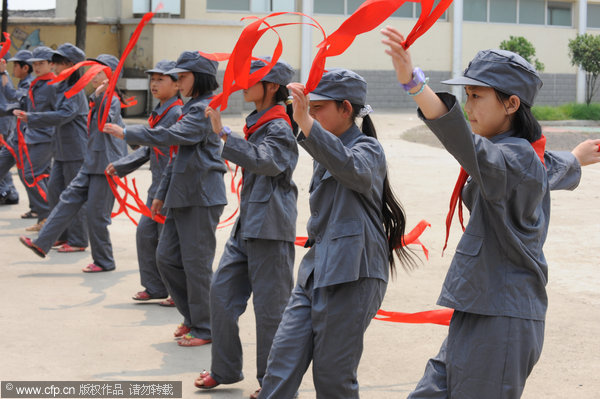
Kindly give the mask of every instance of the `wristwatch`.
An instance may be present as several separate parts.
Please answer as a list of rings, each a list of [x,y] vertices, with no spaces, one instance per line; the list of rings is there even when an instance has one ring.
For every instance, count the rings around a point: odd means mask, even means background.
[[[417,86],[426,82],[426,78],[424,72],[419,67],[415,67],[413,70],[412,76],[412,80],[409,82],[405,84],[401,84],[405,91],[408,91],[412,89]]]
[[[231,129],[229,127],[225,126],[223,126],[221,130],[218,135],[219,135],[220,138],[223,138],[223,136],[229,136],[231,133]]]

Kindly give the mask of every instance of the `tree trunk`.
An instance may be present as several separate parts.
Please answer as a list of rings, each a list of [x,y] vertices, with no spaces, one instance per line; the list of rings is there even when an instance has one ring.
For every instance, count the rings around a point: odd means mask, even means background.
[[[75,13],[76,39],[76,46],[85,51],[86,41],[87,14],[87,0],[77,0],[77,5]]]
[[[7,32],[8,28],[8,0],[2,0],[2,14],[1,31],[3,32]],[[2,35],[2,40],[3,42],[4,38]]]

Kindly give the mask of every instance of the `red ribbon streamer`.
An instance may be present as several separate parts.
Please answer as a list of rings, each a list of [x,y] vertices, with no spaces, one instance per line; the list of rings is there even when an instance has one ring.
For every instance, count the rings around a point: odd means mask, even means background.
[[[350,16],[343,22],[341,26],[318,45],[319,50],[313,61],[309,77],[305,86],[305,95],[316,88],[324,72],[326,58],[342,54],[352,43],[357,35],[370,31],[382,23],[402,5],[407,1],[405,0],[367,0]],[[414,41],[426,32],[448,8],[453,0],[442,0],[432,11],[434,0],[421,0],[421,15],[402,45],[407,50]]]
[[[8,32],[3,32],[4,38],[5,36],[5,40],[2,44],[2,46],[0,50],[0,58],[3,58],[8,52],[11,46],[11,42],[10,35]]]
[[[391,312],[380,309],[374,319],[383,321],[403,323],[422,324],[428,323],[449,326],[454,310],[452,309],[445,309],[426,311],[414,313]]]
[[[135,178],[132,179],[132,183],[133,189],[129,188],[127,177],[124,177],[122,181],[118,176],[112,176],[105,172],[109,186],[119,205],[118,211],[111,213],[111,217],[115,217],[121,213],[125,213],[128,218],[137,226],[137,221],[129,214],[128,209],[130,209],[147,217],[159,223],[164,224],[166,216],[158,214],[152,217],[151,211],[141,199],[140,199],[138,190],[136,185]],[[132,197],[136,205],[134,205],[127,203],[127,199],[128,195]],[[125,193],[122,197],[119,193],[117,188],[121,188]]]
[[[161,2],[154,11],[145,14],[132,35],[125,49],[113,74],[109,80],[108,87],[105,92],[102,100],[103,104],[111,99],[115,91],[118,79],[126,58],[135,46],[145,25],[151,20],[156,12],[163,8],[163,6]],[[101,115],[99,113],[99,122],[98,124],[100,132],[104,130],[104,126],[107,120],[110,109],[110,107],[106,105]]]
[[[27,186],[31,188],[36,187],[42,198],[47,202],[47,197],[45,192],[40,186],[38,182],[49,176],[49,174],[42,174],[36,177],[34,174],[32,163],[29,154],[26,142],[23,134],[20,128],[21,120],[17,118],[17,125],[16,125],[18,137],[18,156],[14,152],[10,146],[6,146],[11,153],[15,159],[17,168],[22,172],[23,180]],[[23,154],[25,154],[31,170],[32,182],[30,183],[27,181],[24,170],[24,161]]]

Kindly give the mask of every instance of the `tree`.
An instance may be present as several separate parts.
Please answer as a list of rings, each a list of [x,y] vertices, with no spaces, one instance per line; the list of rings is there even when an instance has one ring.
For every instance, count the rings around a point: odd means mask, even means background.
[[[504,50],[511,51],[518,54],[531,64],[533,64],[538,72],[543,72],[545,67],[543,63],[538,60],[533,58],[536,53],[535,46],[525,38],[521,36],[514,36],[510,35],[509,40],[502,41],[500,45],[500,49]]]
[[[600,71],[600,35],[596,36],[587,33],[582,35],[577,35],[575,39],[569,40],[569,55],[571,59],[571,64],[582,68],[586,73],[586,104],[590,104],[597,90],[596,84]]]
[[[86,41],[87,14],[87,0],[77,0],[77,4],[75,12],[76,39],[76,46],[85,51]]]

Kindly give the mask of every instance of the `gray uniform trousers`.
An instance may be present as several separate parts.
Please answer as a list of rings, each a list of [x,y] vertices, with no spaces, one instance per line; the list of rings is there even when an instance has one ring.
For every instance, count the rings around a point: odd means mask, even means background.
[[[304,288],[298,283],[293,291],[274,339],[268,361],[267,373],[264,378],[259,398],[291,399],[295,396],[304,374],[312,359],[313,365],[313,379],[318,398],[335,399],[359,398],[359,387],[357,379],[357,368],[362,354],[364,333],[380,306],[388,284],[383,280],[371,278],[360,278],[355,281],[315,289],[312,273]]]
[[[212,276],[212,263],[214,259],[216,244],[215,231],[225,205],[208,206],[193,206],[168,209],[165,223],[163,227],[156,252],[158,268],[179,312],[183,315],[185,325],[191,327],[191,333],[194,337],[207,340],[211,339],[209,300],[210,284]]]
[[[240,315],[244,313],[249,298],[252,293],[256,324],[257,345],[256,352],[257,379],[261,385],[266,369],[268,355],[284,309],[289,299],[293,285],[294,243],[276,240],[254,239],[243,239],[239,231],[227,241],[218,269],[213,276],[210,299],[211,323],[213,336],[211,373],[218,382],[228,384],[242,380],[243,353],[239,335],[238,322]]]
[[[89,238],[92,256],[94,264],[108,270],[115,269],[115,262],[113,257],[112,248],[108,227],[111,223],[111,214],[114,203],[114,197],[109,186],[105,175],[95,174],[90,174],[80,171],[60,196],[60,201],[54,208],[34,243],[40,247],[43,251],[48,252],[53,244],[58,238],[70,225],[77,213],[87,201],[87,218],[89,229]]]
[[[17,191],[14,185],[11,173],[9,172],[8,171],[0,181],[0,194],[4,195],[9,196],[13,199],[14,199],[18,200],[19,196]]]
[[[162,229],[162,224],[156,222],[146,216],[142,215],[138,223],[136,231],[136,241],[138,262],[140,273],[141,285],[146,288],[150,295],[163,296],[168,296],[167,289],[162,279],[157,266],[156,257],[156,251]],[[153,198],[149,196],[147,200],[146,205],[150,208],[152,204]]]
[[[27,145],[31,161],[31,165],[23,153],[23,170],[18,172],[27,192],[30,202],[30,206],[32,210],[38,213],[38,221],[48,217],[49,211],[48,203],[41,195],[37,187],[29,187],[23,180],[31,184],[33,180],[32,173],[32,166],[35,177],[48,172],[50,165],[52,154],[52,147],[50,142],[46,143],[32,144]],[[0,151],[0,176],[5,176],[16,163],[15,159],[9,151],[9,150],[3,147]],[[44,192],[48,193],[47,178],[39,181],[38,185]],[[15,151],[18,157],[18,149],[16,145],[12,146],[13,143],[8,143]]]
[[[544,333],[545,321],[499,316],[487,316],[455,311],[450,324],[448,336],[443,343],[439,353],[427,363],[424,375],[413,392],[409,395],[407,399],[445,399],[449,398],[470,399],[517,399],[521,397],[527,378],[541,355]]]
[[[82,160],[76,161],[59,161],[54,159],[49,179],[48,186],[49,190],[48,195],[48,200],[51,211],[59,202],[61,193],[66,189],[72,180],[76,177],[83,162]],[[69,245],[76,247],[88,247],[88,229],[86,216],[87,208],[85,203],[73,218],[71,223],[63,233],[58,238],[59,241],[67,241]]]

